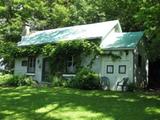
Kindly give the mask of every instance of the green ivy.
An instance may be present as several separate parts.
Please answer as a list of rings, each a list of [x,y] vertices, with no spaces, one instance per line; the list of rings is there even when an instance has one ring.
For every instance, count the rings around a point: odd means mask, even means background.
[[[58,71],[63,72],[64,68],[66,65],[66,59],[67,61],[68,57],[73,56],[74,58],[75,64],[77,68],[79,68],[81,64],[81,57],[87,56],[93,54],[91,55],[95,55],[94,56],[89,65],[88,64],[89,68],[93,63],[93,62],[97,55],[102,54],[103,51],[100,49],[98,41],[101,41],[99,40],[91,40],[93,41],[85,40],[78,40],[74,41],[65,41],[54,44],[49,44],[38,46],[35,45],[22,47],[18,47],[15,45],[13,45],[10,49],[12,48],[11,56],[16,57],[36,56],[37,56],[40,54],[42,54],[44,56],[48,57],[48,60],[49,58],[51,62],[51,66],[54,66],[52,72],[54,72]]]
[[[36,56],[42,53],[42,47],[41,46],[37,46],[31,45],[33,46],[21,47],[17,47],[17,48],[13,56],[18,57],[32,56]]]
[[[55,73],[56,71],[63,72],[65,72],[62,70],[64,70],[66,65],[66,61],[68,58],[68,57],[72,56],[74,57],[74,61],[77,68],[81,67],[81,62],[82,58],[80,57],[85,56],[87,56],[93,54],[96,56],[102,53],[102,51],[97,43],[95,42],[90,41],[86,40],[75,40],[77,41],[73,41],[61,42],[56,44],[50,45],[52,44],[45,45],[43,48],[43,54],[46,56],[48,56],[51,62],[51,66],[55,66],[53,67],[52,68],[52,72]],[[93,60],[91,60],[90,63],[91,64],[93,63]],[[92,58],[95,59],[95,57]],[[90,66],[92,66],[91,65],[87,65]],[[58,63],[60,64],[57,64]]]
[[[69,57],[73,56],[74,58],[74,63],[77,68],[79,68],[81,67],[82,57],[88,56],[91,55],[92,57],[92,58],[89,63],[86,67],[91,68],[96,58],[96,56],[101,55],[110,56],[112,59],[114,61],[121,58],[120,56],[112,53],[113,52],[106,53],[105,54],[99,46],[99,44],[100,40],[96,39],[97,40],[81,40],[60,42],[55,44],[49,44],[36,46],[38,45],[36,45],[21,47],[17,47],[16,44],[1,44],[1,47],[6,46],[8,46],[8,49],[7,47],[3,47],[6,49],[0,49],[2,54],[3,52],[4,54],[5,55],[12,56],[11,58],[25,57],[28,56],[37,56],[41,54],[49,59],[51,66],[53,66],[51,71],[53,72],[51,73],[61,72],[65,72],[66,62]],[[3,58],[7,58],[7,56],[2,56]],[[8,52],[9,51],[11,52]]]
[[[108,56],[109,57],[114,61],[119,60],[117,59],[121,59],[121,56],[123,52],[120,52],[119,56],[118,54],[111,53],[113,52],[111,51],[107,53],[104,52],[102,55],[104,56]]]

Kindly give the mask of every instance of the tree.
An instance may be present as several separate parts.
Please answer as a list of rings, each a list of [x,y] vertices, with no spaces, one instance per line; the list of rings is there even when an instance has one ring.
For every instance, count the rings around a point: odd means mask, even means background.
[[[67,26],[83,24],[98,22],[106,21],[116,19],[120,20],[122,27],[123,31],[145,31],[146,42],[148,54],[150,60],[155,60],[160,58],[160,51],[159,47],[160,39],[159,41],[160,35],[160,23],[159,18],[160,8],[160,4],[159,0],[100,0],[33,0],[0,0],[0,38],[3,42],[7,42],[7,44],[10,44],[20,41],[21,37],[22,26],[27,21],[30,25],[32,30],[38,30],[51,29],[59,27],[63,27]]]
[[[157,0],[144,0],[141,5],[140,11],[136,14],[135,18],[139,24],[143,25],[145,33],[146,38],[146,42],[148,54],[148,56],[151,61],[156,61],[154,60],[160,59],[160,28],[159,14],[160,12],[160,2]]]

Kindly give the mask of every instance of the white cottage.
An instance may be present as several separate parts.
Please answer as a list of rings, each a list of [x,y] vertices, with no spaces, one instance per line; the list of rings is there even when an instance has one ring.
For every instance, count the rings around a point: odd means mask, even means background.
[[[101,49],[105,50],[105,55],[101,56],[97,56],[97,57],[92,66],[92,70],[96,72],[101,76],[107,76],[110,82],[110,90],[116,90],[116,86],[118,81],[125,77],[128,77],[130,83],[134,82],[142,86],[144,86],[147,81],[148,72],[148,61],[147,61],[142,38],[144,32],[122,32],[120,24],[118,20],[113,20],[115,21],[110,21],[98,23],[68,27],[54,29],[39,31],[33,33],[29,33],[29,27],[25,30],[27,34],[23,35],[21,40],[18,44],[18,46],[23,46],[36,45],[50,43],[55,43],[61,41],[76,40],[85,39],[89,40],[98,39],[100,40],[100,45]],[[14,75],[26,75],[33,76],[34,79],[40,82],[44,82],[49,72],[49,63],[45,57],[41,55],[33,58],[32,57],[18,58],[15,60],[15,64]],[[84,66],[89,61],[90,57],[86,57],[81,61]],[[73,71],[73,66],[68,66],[68,74]],[[110,55],[116,55],[121,57],[115,59]],[[75,58],[71,58],[70,60],[71,64]]]

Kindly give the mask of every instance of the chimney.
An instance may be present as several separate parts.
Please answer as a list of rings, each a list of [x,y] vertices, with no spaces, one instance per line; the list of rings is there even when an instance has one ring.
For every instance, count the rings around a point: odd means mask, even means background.
[[[22,36],[26,36],[30,34],[30,27],[28,23],[25,23],[23,28],[22,35]]]

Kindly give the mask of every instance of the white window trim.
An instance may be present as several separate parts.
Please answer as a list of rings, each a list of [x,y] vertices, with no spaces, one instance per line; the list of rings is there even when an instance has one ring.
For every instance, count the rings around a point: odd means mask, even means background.
[[[67,69],[71,68],[74,69],[74,57],[72,55],[70,60],[68,57],[67,62],[66,69],[66,73],[70,74],[73,73],[75,72],[71,72]],[[73,69],[73,71],[74,71],[74,70]]]
[[[34,57],[28,57],[28,62],[27,69],[27,73],[35,73],[36,65],[36,58]],[[32,69],[34,70],[29,70]],[[31,66],[30,67],[30,65],[31,65]]]

